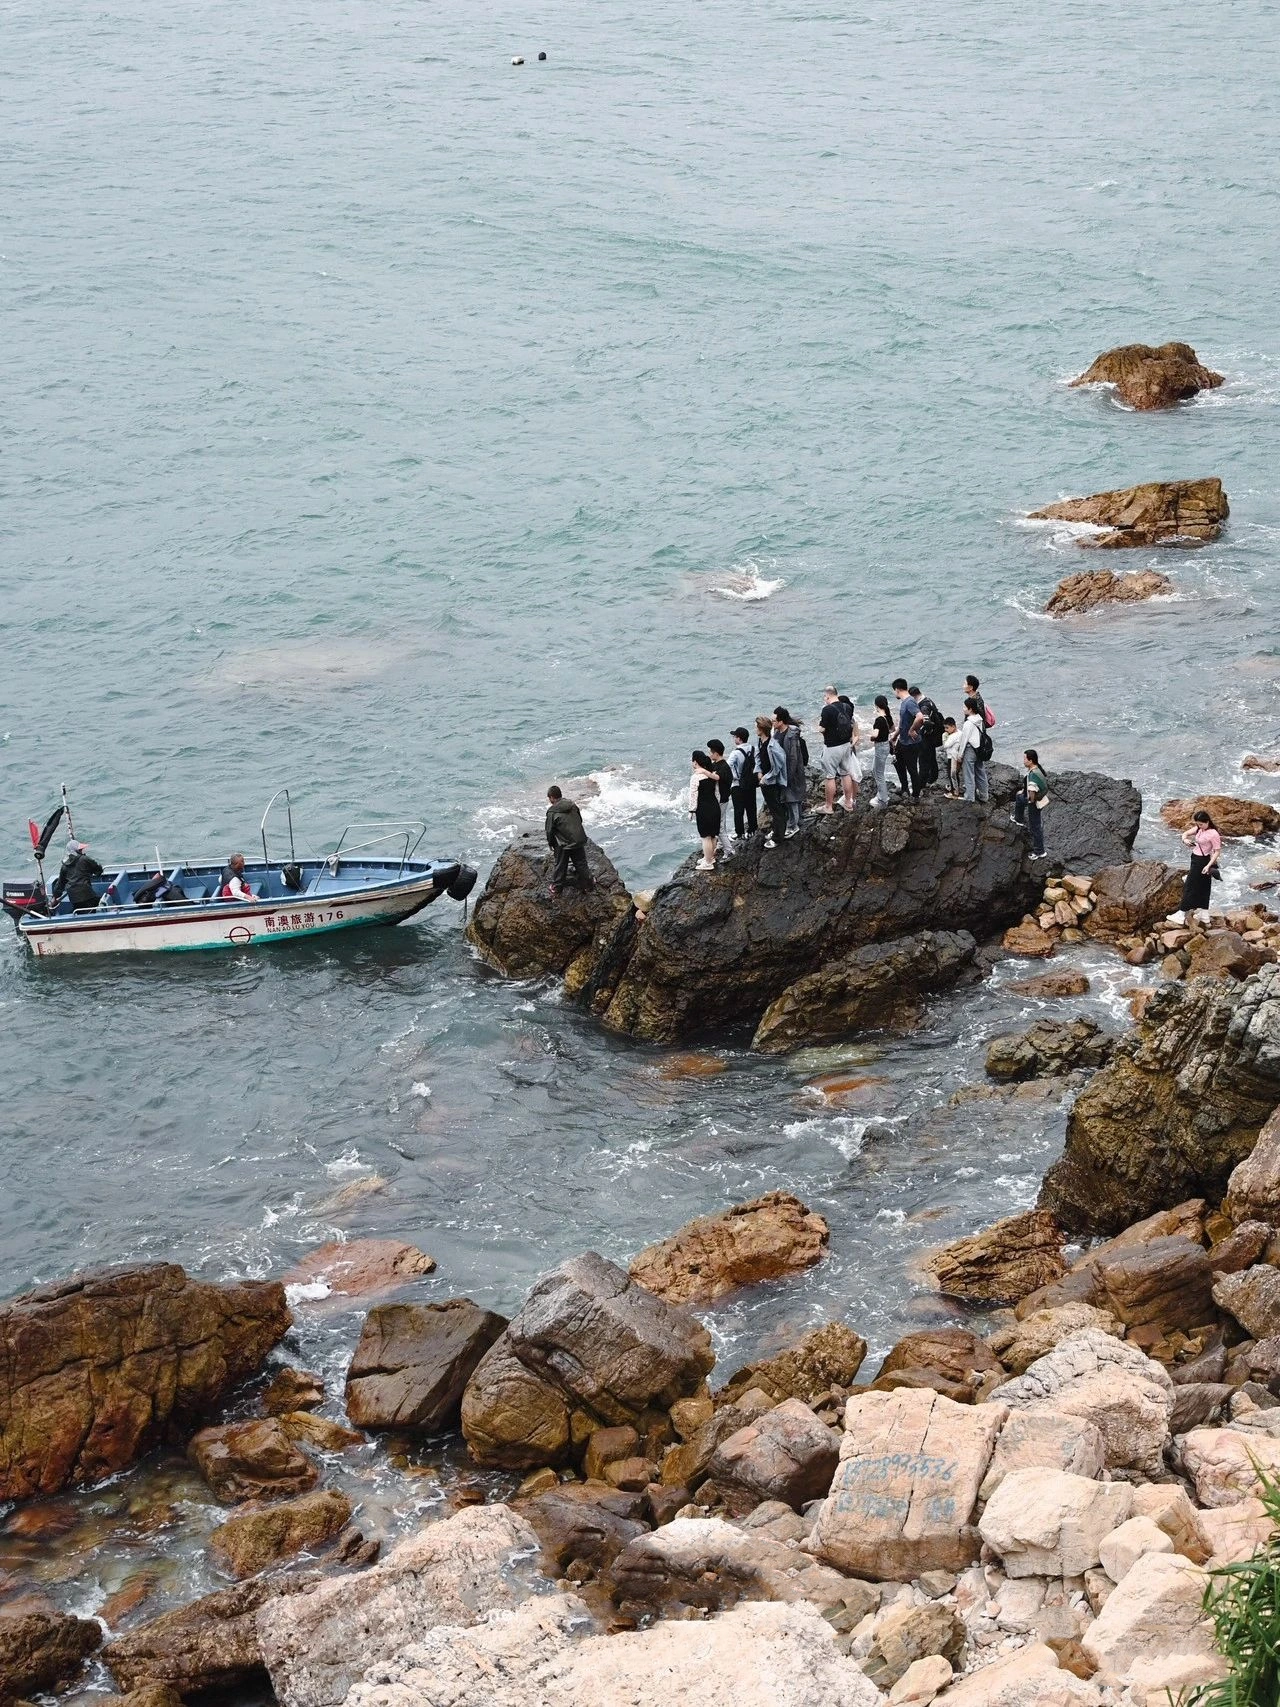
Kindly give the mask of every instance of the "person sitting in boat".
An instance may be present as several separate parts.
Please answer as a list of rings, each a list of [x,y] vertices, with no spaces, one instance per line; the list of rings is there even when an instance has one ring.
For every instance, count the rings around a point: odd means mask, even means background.
[[[244,880],[245,856],[241,853],[234,853],[229,859],[222,872],[218,894],[221,899],[249,900],[254,898]]]
[[[74,910],[96,909],[99,897],[93,887],[93,879],[105,876],[102,866],[90,857],[87,845],[71,839],[68,843],[67,853],[52,886],[52,894],[55,904],[65,894]]]

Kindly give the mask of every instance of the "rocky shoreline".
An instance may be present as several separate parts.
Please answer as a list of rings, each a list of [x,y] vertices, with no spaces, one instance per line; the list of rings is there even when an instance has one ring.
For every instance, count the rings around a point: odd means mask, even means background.
[[[1259,1476],[1280,1468],[1280,1225],[1280,922],[1260,903],[1164,936],[1177,869],[1130,857],[1142,805],[1129,785],[1090,775],[1061,779],[1057,801],[1081,803],[1064,855],[1033,877],[1007,819],[1010,778],[998,774],[989,807],[942,801],[810,824],[770,862],[750,847],[709,880],[682,871],[652,896],[630,897],[598,849],[596,895],[546,907],[542,851],[518,842],[496,865],[471,927],[487,958],[522,976],[558,977],[586,1012],[639,1036],[683,1040],[720,1024],[765,1052],[915,1021],[936,990],[981,980],[998,960],[1100,947],[1132,967],[1160,964],[1161,987],[1137,992],[1134,1028],[1118,1039],[1084,1019],[1047,1019],[988,1048],[989,1087],[962,1087],[956,1098],[1055,1088],[1070,1100],[1064,1153],[1046,1175],[1039,1206],[933,1250],[923,1268],[952,1317],[897,1339],[869,1381],[859,1323],[832,1317],[770,1355],[723,1373],[702,1315],[746,1287],[786,1285],[828,1259],[829,1223],[785,1190],[704,1215],[620,1265],[588,1251],[540,1277],[510,1320],[465,1298],[422,1297],[430,1257],[393,1240],[327,1246],[287,1275],[295,1312],[331,1283],[348,1306],[368,1301],[339,1393],[295,1359],[291,1310],[281,1280],[211,1285],[168,1263],[80,1276],[14,1300],[0,1311],[0,1498],[13,1503],[2,1527],[59,1543],[49,1495],[138,1477],[157,1452],[179,1453],[204,1488],[205,1544],[217,1590],[156,1613],[150,1589],[55,1603],[19,1576],[0,1576],[0,1699],[111,1684],[136,1707],[273,1693],[283,1707],[665,1703],[679,1687],[720,1701],[1015,1707],[1020,1702],[1147,1707],[1223,1670],[1201,1604],[1209,1573],[1272,1539]],[[374,1438],[398,1442],[424,1470],[465,1455],[476,1468],[392,1546],[338,1472]],[[1028,995],[1058,1002],[1088,987],[1082,973],[1051,970],[1022,980]]]

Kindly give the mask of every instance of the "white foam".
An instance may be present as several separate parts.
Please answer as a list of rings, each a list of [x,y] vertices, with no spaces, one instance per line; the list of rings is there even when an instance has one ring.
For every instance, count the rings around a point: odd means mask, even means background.
[[[582,804],[583,823],[595,827],[610,827],[633,824],[652,814],[668,815],[681,810],[685,797],[683,791],[666,792],[655,784],[637,779],[629,766],[620,766],[589,773],[599,792]]]
[[[349,1174],[368,1172],[370,1166],[361,1160],[358,1150],[354,1145],[337,1157],[324,1165],[325,1172],[334,1177]]]
[[[794,1141],[816,1138],[833,1146],[847,1160],[852,1160],[861,1153],[869,1119],[844,1115],[800,1120],[783,1126],[783,1136]]]
[[[287,1303],[291,1307],[303,1303],[320,1301],[330,1295],[332,1288],[323,1281],[311,1283],[298,1283],[286,1285],[285,1290]]]
[[[411,1094],[416,1097],[424,1099],[430,1098],[432,1094],[430,1087],[424,1082],[420,1081],[416,1081],[411,1084]]]
[[[775,575],[772,579],[765,575],[756,561],[750,559],[743,563],[734,565],[727,575],[725,584],[712,586],[711,592],[718,596],[738,602],[759,602],[768,598],[787,585],[786,579]]]

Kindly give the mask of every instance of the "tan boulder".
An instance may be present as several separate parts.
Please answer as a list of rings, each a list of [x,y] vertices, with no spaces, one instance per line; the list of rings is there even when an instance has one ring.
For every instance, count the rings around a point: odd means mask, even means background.
[[[1119,575],[1109,570],[1088,570],[1067,576],[1058,583],[1046,606],[1046,613],[1056,617],[1082,614],[1103,605],[1139,602],[1173,592],[1173,583],[1169,577],[1152,570],[1143,570]]]
[[[343,1452],[367,1443],[367,1436],[327,1418],[320,1417],[309,1411],[283,1412],[277,1419],[286,1436],[294,1443],[324,1452]]]
[[[188,1445],[188,1456],[221,1502],[235,1503],[251,1499],[282,1498],[307,1492],[316,1485],[319,1473],[311,1460],[290,1440],[277,1419],[273,1418],[210,1427],[198,1432]]]
[[[1280,773],[1280,757],[1270,757],[1248,754],[1241,761],[1242,770],[1253,770],[1271,774]]]
[[[1247,1560],[1261,1547],[1268,1545],[1275,1537],[1276,1527],[1260,1498],[1247,1497],[1232,1505],[1209,1509],[1198,1513],[1199,1522],[1210,1548],[1207,1564],[1210,1569]]]
[[[1170,1539],[1174,1550],[1198,1564],[1204,1564],[1214,1550],[1202,1522],[1203,1514],[1197,1511],[1180,1483],[1154,1483],[1136,1486],[1134,1490],[1133,1514],[1151,1519]]]
[[[838,1461],[841,1441],[801,1400],[790,1398],[722,1441],[713,1452],[708,1464],[708,1476],[732,1510],[748,1511],[767,1499],[781,1501],[796,1510],[827,1493]]]
[[[1044,1643],[1034,1643],[973,1671],[953,1684],[939,1699],[940,1707],[1100,1707],[1102,1697],[1096,1686],[1060,1668],[1054,1651]]]
[[[928,1707],[940,1691],[953,1679],[953,1669],[950,1662],[941,1655],[933,1655],[913,1661],[902,1676],[889,1691],[889,1707]]]
[[[1034,1310],[1011,1327],[997,1331],[988,1337],[988,1342],[1006,1369],[1015,1374],[1022,1374],[1031,1364],[1051,1351],[1062,1341],[1086,1330],[1094,1330],[1123,1339],[1124,1327],[1110,1312],[1091,1304],[1080,1302],[1055,1305]]]
[[[940,1656],[952,1663],[960,1661],[966,1645],[966,1627],[952,1607],[933,1601],[923,1605],[900,1603],[887,1607],[875,1618],[870,1652],[863,1662],[864,1672],[879,1689],[888,1690],[906,1674],[911,1665],[923,1659]]]
[[[1161,1469],[1173,1402],[1173,1385],[1166,1371],[1135,1347],[1091,1329],[1066,1340],[999,1389],[1000,1402],[1016,1410],[1049,1410],[1082,1417],[1096,1425],[1105,1442],[1108,1466],[1154,1473]]]
[[[1087,973],[1063,969],[1011,982],[1007,987],[1009,991],[1039,999],[1069,998],[1087,993],[1092,985]]]
[[[1137,344],[1116,347],[1097,357],[1085,372],[1070,382],[1072,388],[1100,385],[1113,386],[1118,398],[1132,409],[1142,411],[1170,408],[1193,397],[1202,389],[1212,389],[1223,385],[1224,376],[1205,367],[1189,344],[1172,340],[1160,346]]]
[[[879,1580],[909,1581],[928,1569],[961,1570],[978,1556],[980,1541],[974,1521],[978,1491],[986,1472],[997,1435],[1008,1413],[1002,1405],[965,1406],[926,1390],[900,1390],[889,1394],[870,1392],[848,1401],[840,1462],[810,1540],[814,1554],[849,1574]]]
[[[342,1308],[350,1299],[394,1291],[435,1270],[435,1259],[413,1246],[396,1239],[369,1238],[329,1242],[304,1255],[284,1276],[287,1288],[310,1289],[313,1295],[293,1293],[301,1306],[312,1310]]]
[[[1188,962],[1186,969],[1186,977],[1208,977],[1244,979],[1276,957],[1274,953],[1258,943],[1246,941],[1240,933],[1232,929],[1216,929],[1191,939],[1187,946]]]
[[[1223,1207],[1224,1211],[1237,1225],[1249,1221],[1265,1222],[1274,1227],[1280,1227],[1280,1108],[1264,1124],[1251,1153],[1232,1170]]]
[[[1217,539],[1230,510],[1219,478],[1205,478],[1189,481],[1151,482],[1050,504],[1030,513],[1030,519],[1087,523],[1107,531],[1078,540],[1078,544],[1098,548],[1119,548]]]
[[[989,1500],[1011,1471],[1033,1468],[1050,1469],[1088,1478],[1099,1478],[1105,1466],[1105,1445],[1098,1429],[1091,1423],[1074,1416],[1045,1411],[1012,1412],[998,1438],[980,1493],[982,1500]]]
[[[60,1689],[78,1675],[87,1657],[101,1645],[102,1631],[98,1621],[55,1612],[0,1609],[0,1700],[15,1704],[27,1695]]]
[[[1178,906],[1185,873],[1183,866],[1154,861],[1135,861],[1128,864],[1104,868],[1094,875],[1095,905],[1082,926],[1088,935],[1110,941],[1141,934],[1163,919]]]
[[[1260,1495],[1259,1470],[1274,1480],[1280,1472],[1280,1439],[1226,1428],[1195,1429],[1180,1439],[1181,1467],[1194,1485],[1197,1500],[1203,1508],[1216,1508],[1234,1505]]]
[[[345,1406],[352,1421],[364,1427],[407,1429],[433,1434],[457,1425],[463,1390],[482,1358],[507,1326],[506,1318],[464,1297],[424,1303],[391,1303],[374,1306],[367,1315],[347,1373]]]
[[[1178,1554],[1151,1553],[1139,1558],[1109,1597],[1097,1619],[1082,1636],[1082,1647],[1098,1667],[1100,1681],[1120,1686],[1129,1682],[1137,1665],[1174,1655],[1207,1657],[1215,1654],[1212,1626],[1202,1610],[1207,1578],[1205,1571]]]
[[[1160,816],[1171,829],[1182,831],[1192,826],[1195,812],[1205,810],[1210,814],[1220,834],[1226,837],[1250,837],[1273,833],[1280,827],[1280,811],[1268,804],[1222,795],[1203,795],[1191,798],[1169,800],[1161,807]]]
[[[862,1587],[795,1547],[715,1518],[678,1518],[660,1528],[634,1537],[619,1553],[610,1570],[614,1601],[623,1615],[630,1618],[683,1617],[719,1612],[741,1600],[810,1601],[821,1610],[841,1607],[848,1593],[858,1594]],[[869,1596],[861,1604],[875,1605]]]
[[[929,1388],[958,1403],[972,1403],[982,1397],[1003,1378],[1003,1367],[989,1346],[974,1331],[959,1326],[919,1330],[904,1336],[890,1349],[872,1386],[878,1392],[894,1391],[900,1388]]]
[[[1208,1256],[1200,1244],[1182,1235],[1170,1235],[1096,1256],[1091,1266],[1097,1279],[1097,1302],[1128,1328],[1151,1327],[1163,1333],[1203,1326],[1216,1320],[1212,1271]]]
[[[789,1192],[771,1191],[749,1202],[695,1219],[670,1238],[646,1248],[630,1263],[630,1276],[648,1291],[675,1305],[706,1304],[738,1288],[798,1273],[816,1264],[826,1253],[829,1240],[828,1223]]]
[[[1043,930],[1034,920],[1024,921],[1006,930],[1002,939],[1002,946],[1008,954],[1028,958],[1044,958],[1054,954],[1057,944],[1057,936]]]
[[[978,1526],[983,1539],[1000,1557],[1007,1577],[1079,1576],[1100,1563],[1100,1543],[1128,1518],[1132,1504],[1132,1490],[1126,1483],[1107,1483],[1053,1469],[1027,1468],[1011,1470],[988,1501]]]
[[[922,1265],[942,1294],[972,1303],[1013,1304],[1031,1292],[1060,1278],[1067,1268],[1063,1254],[1065,1235],[1053,1217],[1045,1211],[1034,1210],[1003,1219],[978,1233],[955,1241],[930,1254]]]
[[[317,1408],[324,1402],[325,1388],[323,1380],[319,1375],[290,1366],[283,1366],[275,1375],[264,1392],[262,1400],[263,1408],[268,1415],[277,1415],[298,1411],[309,1411]]]
[[[237,1579],[251,1576],[279,1560],[306,1550],[315,1551],[337,1536],[352,1516],[351,1502],[345,1495],[333,1489],[321,1489],[270,1505],[252,1503],[243,1507],[210,1534],[209,1546],[221,1566]]]
[[[756,1361],[733,1373],[715,1396],[716,1405],[730,1403],[754,1387],[777,1401],[795,1397],[811,1403],[834,1387],[848,1387],[856,1380],[867,1351],[866,1341],[843,1322],[829,1321],[809,1331],[801,1339],[770,1358]]]
[[[1254,1340],[1265,1340],[1280,1333],[1280,1271],[1264,1262],[1238,1272],[1218,1275],[1213,1286],[1213,1297],[1221,1307],[1232,1315]]]

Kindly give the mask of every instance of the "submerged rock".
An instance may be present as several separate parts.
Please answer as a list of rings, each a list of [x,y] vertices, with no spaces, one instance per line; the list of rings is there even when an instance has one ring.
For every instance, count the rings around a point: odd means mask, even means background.
[[[545,841],[527,832],[507,848],[494,866],[474,910],[465,936],[489,964],[510,977],[526,978],[568,973],[580,956],[590,958],[594,944],[630,911],[631,899],[611,861],[594,842],[588,842],[588,863],[596,888],[585,895],[571,880],[554,900],[549,893],[551,859]]]
[[[1077,971],[1060,970],[1048,972],[1012,982],[1007,987],[1011,992],[1026,995],[1038,999],[1053,999],[1073,997],[1087,993],[1092,985],[1087,974]]]
[[[1161,808],[1161,818],[1173,829],[1182,831],[1192,826],[1195,812],[1202,810],[1208,811],[1221,835],[1228,837],[1253,837],[1273,833],[1280,828],[1280,810],[1264,803],[1222,795],[1203,795],[1192,798],[1167,801]]]
[[[645,1249],[630,1263],[630,1277],[656,1296],[676,1305],[706,1304],[738,1288],[800,1272],[816,1264],[826,1253],[829,1240],[828,1223],[789,1192],[771,1191],[750,1202],[695,1219],[670,1238]]]
[[[1095,1069],[1107,1064],[1116,1040],[1104,1034],[1096,1023],[1082,1016],[1071,1021],[1041,1020],[1021,1034],[996,1038],[988,1047],[985,1063],[986,1075],[1000,1082],[1019,1082],[1040,1077],[1063,1076],[1079,1069]]]
[[[925,932],[887,942],[867,944],[795,982],[770,1004],[757,1028],[752,1047],[767,1053],[779,1053],[803,1046],[838,1041],[869,1031],[903,1032],[916,1028],[923,1019],[925,997],[955,984],[973,964],[977,944],[967,931]]]
[[[1204,367],[1189,344],[1174,341],[1156,347],[1138,344],[1117,347],[1097,357],[1085,372],[1070,382],[1072,387],[1113,385],[1120,399],[1134,410],[1144,411],[1168,408],[1193,397],[1202,389],[1212,389],[1223,385],[1224,376]]]
[[[571,1425],[574,1412],[582,1414],[582,1445],[594,1426],[630,1423],[643,1431],[654,1415],[696,1392],[714,1364],[710,1335],[695,1318],[654,1296],[615,1265],[591,1252],[563,1263],[536,1283],[517,1315],[476,1368],[462,1399],[462,1429],[473,1457],[482,1464],[521,1469],[566,1462],[575,1443]]]
[[[1046,613],[1056,617],[1080,614],[1107,604],[1140,602],[1172,592],[1173,584],[1168,577],[1155,571],[1147,570],[1118,575],[1109,570],[1090,570],[1076,573],[1061,580],[1046,605]]]
[[[1108,1233],[1194,1194],[1220,1197],[1234,1167],[1252,1151],[1262,1126],[1280,1099],[1280,967],[1268,965],[1240,984],[1202,980],[1163,988],[1131,1035],[1121,1040],[1112,1059],[1083,1089],[1069,1113],[1064,1155],[1047,1173],[1039,1199],[1069,1230]]]
[[[223,1285],[191,1280],[177,1264],[159,1264],[87,1272],[16,1298],[0,1310],[0,1342],[7,1350],[0,1362],[0,1501],[92,1482],[120,1471],[169,1436],[192,1428],[238,1383],[257,1372],[292,1320],[279,1282],[245,1282]]]
[[[411,1429],[433,1434],[456,1424],[464,1389],[480,1360],[507,1326],[506,1318],[462,1298],[433,1303],[377,1306],[368,1313],[347,1375],[346,1406],[350,1420],[365,1427]]]
[[[59,1689],[79,1673],[86,1659],[102,1642],[102,1627],[96,1620],[55,1613],[11,1611],[0,1610],[0,1701],[15,1701],[31,1694]]]
[[[285,1276],[285,1285],[303,1287],[326,1287],[325,1299],[308,1298],[307,1303],[313,1307],[331,1298],[338,1304],[347,1299],[394,1291],[433,1271],[437,1266],[434,1258],[412,1246],[396,1239],[367,1238],[347,1241],[332,1241],[303,1256]]]
[[[1079,539],[1078,544],[1090,548],[1121,548],[1181,542],[1202,542],[1216,539],[1230,511],[1220,479],[1208,478],[1188,481],[1152,482],[1054,503],[1030,513],[1030,519],[1088,523],[1109,531]]]
[[[1065,1273],[1064,1232],[1051,1215],[1040,1209],[1004,1219],[976,1234],[955,1241],[930,1254],[923,1266],[934,1278],[940,1292],[967,1302],[1012,1305],[1032,1292],[1059,1279]]]

